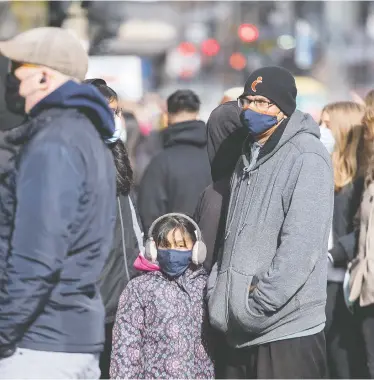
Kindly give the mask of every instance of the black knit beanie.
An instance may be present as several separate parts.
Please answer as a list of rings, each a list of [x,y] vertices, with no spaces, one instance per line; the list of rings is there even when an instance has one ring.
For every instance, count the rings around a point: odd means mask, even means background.
[[[100,78],[94,78],[92,79],[87,79],[82,82],[85,84],[90,84],[96,86],[105,85],[105,86],[107,85],[106,81]]]
[[[265,97],[274,102],[285,115],[289,116],[296,110],[296,101],[297,91],[294,77],[289,71],[281,67],[273,66],[265,67],[258,69],[251,73],[245,84],[244,91],[241,97],[260,95]]]

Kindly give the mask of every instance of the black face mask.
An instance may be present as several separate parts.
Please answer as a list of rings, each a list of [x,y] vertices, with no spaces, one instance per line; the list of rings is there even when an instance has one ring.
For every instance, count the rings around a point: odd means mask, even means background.
[[[5,87],[5,102],[8,110],[15,114],[24,115],[26,114],[25,109],[25,98],[19,94],[19,90],[21,81],[12,73],[8,73],[6,78]]]

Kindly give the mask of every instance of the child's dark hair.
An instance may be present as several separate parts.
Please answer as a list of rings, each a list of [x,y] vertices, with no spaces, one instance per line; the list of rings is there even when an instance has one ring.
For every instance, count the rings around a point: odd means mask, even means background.
[[[184,243],[186,246],[186,242],[183,235],[188,234],[191,238],[194,244],[197,239],[195,233],[196,228],[192,223],[185,218],[181,216],[166,216],[157,223],[153,229],[152,237],[156,244],[156,246],[171,247],[167,237],[170,231],[179,229],[183,236]],[[173,236],[173,237],[175,241],[175,236]]]
[[[101,85],[97,86],[97,88],[100,92],[106,99],[108,102],[109,103],[113,102],[114,101],[118,101],[118,96],[116,92],[110,87],[106,85]]]
[[[90,84],[96,87],[99,91],[105,98],[108,102],[109,103],[113,102],[114,101],[118,101],[118,96],[116,92],[110,87],[108,86],[104,80],[99,78],[94,78],[96,79],[87,79],[83,81],[83,83],[88,84]]]

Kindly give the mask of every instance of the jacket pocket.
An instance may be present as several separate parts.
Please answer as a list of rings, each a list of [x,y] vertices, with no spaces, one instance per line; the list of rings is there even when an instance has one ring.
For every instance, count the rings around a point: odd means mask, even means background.
[[[212,326],[218,330],[225,333],[228,331],[227,309],[228,297],[228,270],[222,273],[218,273],[214,287],[210,294],[208,301],[209,318]]]
[[[268,312],[257,310],[252,306],[256,306],[253,298],[250,293],[250,287],[252,284],[253,276],[240,274],[236,272],[232,276],[229,311],[230,309],[230,317],[233,317],[239,328],[250,334],[257,335],[271,331],[277,325],[281,325],[283,319],[296,311],[300,308],[300,304],[296,297],[294,297],[280,309],[274,312]]]

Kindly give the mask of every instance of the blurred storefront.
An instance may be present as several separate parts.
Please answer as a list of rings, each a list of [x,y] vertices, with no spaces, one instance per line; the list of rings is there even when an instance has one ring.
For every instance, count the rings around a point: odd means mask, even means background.
[[[300,78],[300,107],[304,108],[308,103],[313,109],[327,101],[339,99],[348,99],[353,89],[360,93],[371,87],[373,81],[374,43],[374,7],[371,2],[358,1],[296,1],[292,2],[266,1],[67,1],[22,1],[0,2],[0,38],[7,38],[15,33],[35,26],[48,25],[61,26],[70,29],[82,40],[92,56],[99,57],[103,56],[116,57],[120,60],[129,57],[138,57],[140,63],[142,92],[189,86],[198,89],[208,97],[204,100],[213,104],[217,98],[211,95],[229,88],[242,85],[250,72],[260,66],[273,64],[284,66]]]
[[[297,108],[302,111],[311,114],[316,121],[319,121],[321,111],[328,102],[328,91],[326,87],[321,83],[313,78],[303,76],[299,76],[294,79],[296,79],[296,85],[298,90],[297,103]]]

